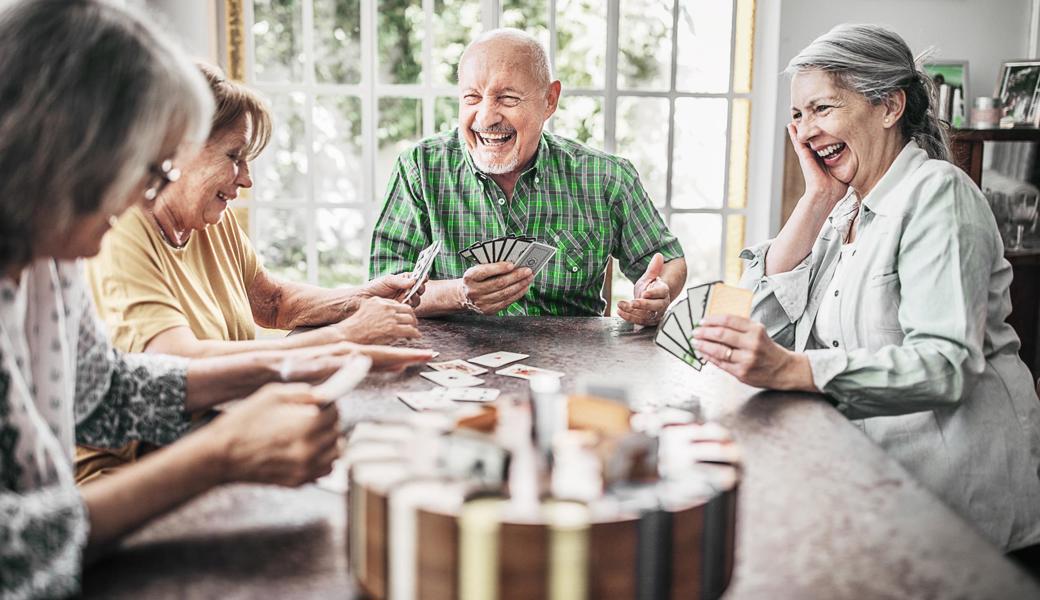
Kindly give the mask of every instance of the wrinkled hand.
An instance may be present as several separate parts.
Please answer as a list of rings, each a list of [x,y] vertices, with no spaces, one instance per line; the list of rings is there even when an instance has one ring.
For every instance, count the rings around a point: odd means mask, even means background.
[[[281,353],[281,360],[278,364],[279,377],[282,382],[303,382],[315,384],[324,381],[342,366],[344,357],[353,354],[363,354],[372,359],[372,371],[401,371],[410,365],[427,362],[433,358],[434,354],[433,350],[340,342],[338,343],[304,348]]]
[[[772,340],[762,324],[746,318],[729,315],[713,315],[703,319],[693,333],[693,346],[704,359],[731,374],[744,383],[757,387],[775,389],[796,389],[815,391],[807,359],[804,354],[789,351]]]
[[[417,327],[417,320],[412,307],[393,300],[382,298],[369,298],[362,301],[357,311],[352,315],[339,323],[329,326],[337,329],[345,340],[361,344],[386,343],[405,338],[419,338],[420,334]]]
[[[524,296],[533,280],[535,274],[527,267],[517,269],[512,263],[498,262],[474,266],[468,269],[460,281],[461,288],[460,295],[471,303],[483,314],[494,314],[510,305]]]
[[[415,280],[411,278],[411,273],[399,273],[401,274],[386,275],[369,281],[359,288],[359,293],[364,297],[376,297],[390,299],[402,302],[408,291],[412,286]],[[413,296],[409,299],[408,304],[414,308],[421,303],[421,295],[425,292],[425,283],[429,278],[424,278],[423,283]]]
[[[798,157],[806,188],[805,197],[811,198],[832,207],[838,203],[846,194],[849,186],[835,178],[826,168],[810,147],[798,141],[796,128],[793,123],[788,123],[787,128],[789,138]]]
[[[334,403],[322,407],[323,400],[312,396],[310,386],[303,384],[268,384],[214,420],[207,430],[216,437],[222,469],[222,480],[228,482],[250,482],[294,486],[302,485],[330,473],[333,461],[338,457],[339,417]]]
[[[385,371],[401,371],[410,365],[428,362],[433,359],[435,354],[433,350],[401,347],[394,347],[382,345],[364,345],[347,343],[350,347],[349,351],[367,355],[372,361],[372,370]]]
[[[671,292],[667,284],[659,278],[663,270],[664,260],[662,255],[659,253],[654,255],[644,274],[637,281],[634,287],[633,302],[622,301],[618,303],[618,315],[625,320],[639,325],[652,326],[657,324],[666,311],[671,300]]]

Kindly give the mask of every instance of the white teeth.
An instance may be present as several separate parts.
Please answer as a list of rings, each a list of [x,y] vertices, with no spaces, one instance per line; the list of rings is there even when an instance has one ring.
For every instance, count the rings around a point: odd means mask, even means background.
[[[503,144],[513,137],[514,133],[510,133],[474,132],[481,140],[484,143],[488,145],[494,145]]]
[[[836,151],[844,147],[844,144],[840,143],[836,143],[828,146],[822,149],[817,151],[817,155],[822,158],[826,158],[832,154]]]
[[[229,201],[229,197],[224,194],[221,192],[217,192],[217,197],[222,200],[226,202],[227,201]]]

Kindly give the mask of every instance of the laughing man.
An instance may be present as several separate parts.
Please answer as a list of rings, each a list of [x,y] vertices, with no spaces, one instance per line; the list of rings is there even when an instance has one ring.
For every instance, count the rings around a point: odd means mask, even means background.
[[[601,316],[607,305],[601,295],[606,267],[612,256],[617,258],[625,275],[636,282],[633,302],[619,302],[619,315],[633,324],[655,325],[673,298],[680,293],[687,275],[681,246],[663,222],[629,162],[542,130],[557,107],[562,85],[552,79],[546,52],[534,38],[518,30],[500,29],[484,33],[466,48],[459,65],[459,128],[455,131],[428,138],[399,157],[386,193],[385,205],[373,232],[370,267],[372,276],[411,270],[420,251],[439,238],[444,248],[434,261],[422,303],[416,312],[425,317],[470,309],[484,314]],[[509,234],[531,236],[557,248],[557,253],[539,273],[504,262],[467,267],[457,252],[476,242]]]

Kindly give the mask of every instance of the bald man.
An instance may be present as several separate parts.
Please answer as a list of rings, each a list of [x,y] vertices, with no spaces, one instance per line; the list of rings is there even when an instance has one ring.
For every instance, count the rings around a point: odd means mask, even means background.
[[[654,326],[686,281],[686,267],[681,246],[663,222],[629,162],[543,130],[545,123],[556,111],[562,83],[553,80],[544,48],[532,37],[518,30],[502,29],[486,32],[468,46],[459,64],[459,126],[455,131],[428,138],[400,156],[386,191],[384,207],[373,232],[370,267],[372,276],[409,271],[422,249],[439,239],[444,248],[434,261],[423,300],[416,312],[420,317],[470,310],[484,314],[601,316],[607,306],[601,294],[606,267],[612,256],[618,258],[623,273],[635,282],[635,300],[619,303],[619,315],[630,322]],[[467,268],[458,252],[476,242],[509,235],[533,237],[556,248],[556,254],[537,274],[504,261]]]

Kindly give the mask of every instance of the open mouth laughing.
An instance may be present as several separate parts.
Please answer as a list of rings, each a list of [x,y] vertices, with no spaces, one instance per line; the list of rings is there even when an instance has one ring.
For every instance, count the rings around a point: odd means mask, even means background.
[[[816,155],[823,160],[825,164],[833,164],[838,160],[846,147],[846,144],[839,142],[837,143],[831,144],[819,149],[815,150]]]
[[[509,143],[516,135],[516,131],[482,131],[472,130],[478,141],[484,146],[491,148],[503,146]]]

